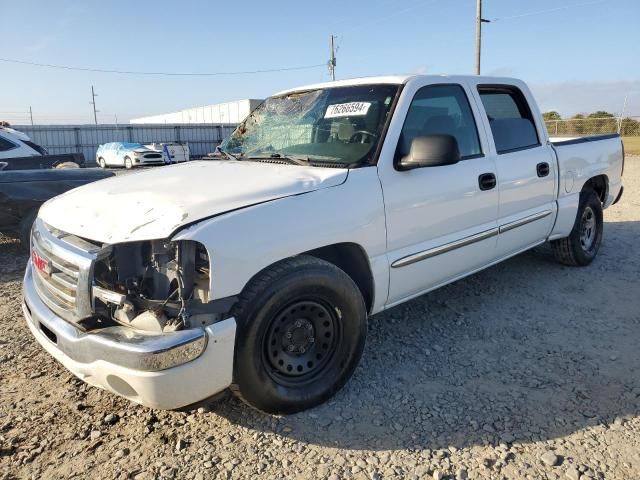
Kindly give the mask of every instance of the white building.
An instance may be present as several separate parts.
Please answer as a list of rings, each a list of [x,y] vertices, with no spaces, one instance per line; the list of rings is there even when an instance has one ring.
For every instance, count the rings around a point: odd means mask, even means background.
[[[237,101],[210,105],[186,109],[175,112],[155,115],[137,118],[129,120],[131,124],[235,124],[239,123],[254,109],[264,101],[260,99],[246,99]]]

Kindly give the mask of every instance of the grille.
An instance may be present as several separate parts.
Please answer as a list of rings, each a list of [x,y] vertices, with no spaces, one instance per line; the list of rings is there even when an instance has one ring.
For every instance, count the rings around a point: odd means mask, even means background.
[[[32,232],[31,243],[31,262],[35,287],[39,297],[51,310],[66,320],[75,322],[92,315],[92,304],[90,294],[94,264],[96,260],[109,250],[100,247],[77,237],[48,227],[41,219],[37,219]]]
[[[34,241],[32,257],[34,265],[36,286],[41,297],[49,306],[69,312],[73,312],[75,310],[80,270],[78,266],[64,260],[44,248],[39,244]],[[37,259],[41,259],[46,266],[42,269],[37,267]]]
[[[144,158],[153,159],[162,158],[162,154],[156,153],[152,153],[150,154],[146,154],[145,153]]]

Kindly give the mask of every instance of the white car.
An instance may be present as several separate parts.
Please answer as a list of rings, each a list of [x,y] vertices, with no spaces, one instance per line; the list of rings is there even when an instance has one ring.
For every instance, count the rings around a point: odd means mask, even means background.
[[[621,198],[624,155],[619,135],[608,135],[555,141],[549,137],[537,106],[526,84],[516,79],[474,76],[393,76],[355,79],[308,86],[275,94],[252,112],[219,149],[226,160],[200,161],[108,179],[76,189],[43,205],[32,234],[32,256],[25,273],[23,311],[32,334],[46,350],[82,380],[153,408],[177,408],[210,397],[229,386],[252,406],[270,413],[292,413],[326,401],[349,380],[364,350],[368,317],[548,241],[560,262],[575,266],[588,266],[597,255],[603,236],[603,210]]]
[[[96,163],[103,168],[114,166],[124,167],[130,169],[136,166],[155,165],[160,165],[165,164],[163,154],[139,143],[115,142],[111,142],[99,146],[96,152]]]
[[[0,160],[13,158],[48,155],[48,152],[43,147],[32,142],[29,136],[22,132],[8,127],[0,127]]]

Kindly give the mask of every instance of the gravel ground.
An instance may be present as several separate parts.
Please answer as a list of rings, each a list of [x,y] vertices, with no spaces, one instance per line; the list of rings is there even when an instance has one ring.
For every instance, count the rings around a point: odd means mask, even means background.
[[[606,211],[605,241],[596,261],[588,268],[567,268],[556,263],[546,248],[537,249],[372,318],[364,357],[351,382],[327,404],[300,414],[280,418],[258,414],[231,396],[180,412],[153,411],[81,383],[48,356],[30,337],[20,312],[20,285],[25,259],[14,242],[0,239],[0,427],[0,478],[159,478],[270,478],[389,479],[421,478],[640,479],[640,190],[640,157],[628,158],[625,174],[626,194],[620,203]]]

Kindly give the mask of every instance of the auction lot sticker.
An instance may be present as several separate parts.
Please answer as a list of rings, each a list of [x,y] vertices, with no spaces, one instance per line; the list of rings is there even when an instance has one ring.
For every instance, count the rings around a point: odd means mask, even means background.
[[[339,104],[329,105],[325,114],[325,118],[332,118],[354,116],[362,116],[366,115],[371,105],[371,102],[351,102]]]

